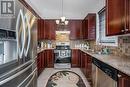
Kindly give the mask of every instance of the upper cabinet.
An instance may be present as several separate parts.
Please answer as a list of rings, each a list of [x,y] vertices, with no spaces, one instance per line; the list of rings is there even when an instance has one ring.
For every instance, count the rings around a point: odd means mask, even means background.
[[[86,19],[88,24],[87,26],[89,27],[87,27],[88,31],[88,40],[95,40],[96,38],[96,14],[88,14]]]
[[[55,35],[56,25],[55,20],[47,20],[39,19],[38,22],[38,40],[55,40]]]
[[[95,40],[96,38],[96,14],[94,13],[89,13],[85,18],[82,23],[83,29],[82,27],[83,37],[81,38],[85,39],[90,40]]]
[[[72,40],[81,39],[82,35],[82,20],[69,20],[68,29],[69,27],[70,33],[70,39]]]
[[[44,39],[55,40],[56,36],[55,29],[56,31],[57,26],[55,20],[45,20],[44,23]]]
[[[38,35],[37,33],[38,37],[38,40],[42,40],[44,38],[43,33],[44,35],[44,20],[40,19],[37,20],[38,30]]]
[[[130,16],[129,18],[130,12],[130,0],[106,0],[106,21],[107,19],[106,24],[106,34],[107,36],[120,35],[130,33]]]

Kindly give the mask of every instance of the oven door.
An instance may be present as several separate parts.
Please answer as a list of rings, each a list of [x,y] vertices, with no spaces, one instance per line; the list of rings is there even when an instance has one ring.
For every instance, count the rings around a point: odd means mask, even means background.
[[[55,53],[55,63],[70,63],[71,61],[71,50],[56,50]]]

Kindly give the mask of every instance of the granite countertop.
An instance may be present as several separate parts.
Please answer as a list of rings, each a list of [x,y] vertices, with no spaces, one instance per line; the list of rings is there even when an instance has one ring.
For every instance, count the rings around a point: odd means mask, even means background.
[[[37,53],[40,53],[45,50],[52,49],[56,49],[54,48],[38,48],[37,51]]]
[[[109,65],[122,72],[130,76],[130,58],[124,57],[125,58],[116,56],[112,55],[109,55],[97,54],[93,52],[85,50],[86,49],[79,49],[82,51],[95,58]]]

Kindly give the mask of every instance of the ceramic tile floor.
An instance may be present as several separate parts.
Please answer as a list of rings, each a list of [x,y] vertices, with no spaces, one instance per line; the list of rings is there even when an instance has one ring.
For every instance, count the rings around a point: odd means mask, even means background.
[[[46,87],[47,82],[50,77],[50,76],[59,71],[65,70],[72,71],[78,74],[83,80],[86,86],[86,87],[90,87],[90,86],[86,78],[80,70],[79,68],[63,69],[58,69],[50,68],[46,68],[40,75],[38,78],[37,83],[37,87]]]

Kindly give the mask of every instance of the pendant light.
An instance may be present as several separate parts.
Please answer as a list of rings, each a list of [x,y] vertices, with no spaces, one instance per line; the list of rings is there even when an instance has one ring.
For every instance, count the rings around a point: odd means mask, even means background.
[[[60,20],[56,20],[56,24],[61,25],[68,25],[69,21],[66,20],[65,16],[63,16],[63,0],[62,1],[62,17],[61,15]]]

